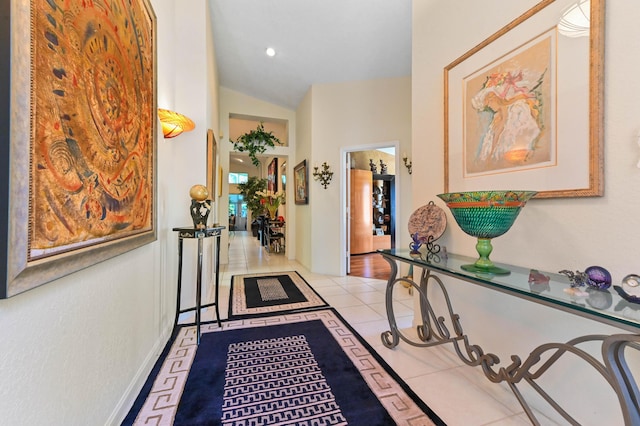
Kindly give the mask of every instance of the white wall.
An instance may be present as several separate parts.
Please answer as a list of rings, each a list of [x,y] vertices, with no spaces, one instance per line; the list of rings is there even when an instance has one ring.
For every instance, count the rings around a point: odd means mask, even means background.
[[[340,251],[343,246],[345,235],[341,235],[342,219],[339,208],[342,204],[341,193],[345,175],[341,169],[341,149],[362,147],[399,141],[399,153],[405,152],[410,153],[411,129],[411,79],[407,77],[331,84],[320,84],[312,86],[311,109],[311,154],[308,160],[310,167],[309,199],[310,199],[312,227],[299,237],[311,243],[312,272],[341,275]],[[398,209],[396,246],[408,245],[408,235],[402,231],[411,213],[411,183],[413,179],[403,166],[396,177],[396,187],[400,197]],[[311,177],[314,164],[321,164],[326,161],[334,172],[332,183],[325,189]]]
[[[312,179],[311,175],[312,171],[311,155],[312,151],[312,130],[313,126],[312,117],[312,109],[313,87],[305,95],[298,107],[296,113],[296,139],[297,143],[296,148],[296,161],[291,165],[295,167],[305,159],[308,172],[307,178]],[[296,245],[296,260],[308,269],[312,268],[312,241],[311,237],[312,217],[312,204],[302,204],[300,205],[295,205],[296,224],[294,237]],[[312,184],[308,179],[308,187]],[[293,180],[293,172],[291,175]]]
[[[211,35],[208,2],[200,0],[195,2],[190,2],[188,7],[172,2],[173,15],[175,30],[171,40],[174,73],[171,77],[174,102],[168,108],[183,114],[192,119],[196,125],[195,129],[172,139],[162,139],[159,149],[166,150],[167,156],[159,155],[161,162],[160,171],[165,178],[159,182],[159,191],[163,192],[168,207],[163,228],[167,234],[168,248],[167,263],[168,281],[174,281],[177,274],[177,237],[173,227],[191,227],[193,223],[189,211],[190,204],[189,189],[196,184],[207,184],[207,129],[218,122],[216,88],[210,85],[215,84],[216,75],[210,40]],[[186,239],[184,243],[183,262],[183,282],[188,283],[195,282],[196,240]],[[212,249],[213,239],[207,239],[204,244],[205,256],[203,277],[209,277],[213,262]],[[194,306],[195,301],[195,290],[193,286],[185,285],[182,289],[182,307]],[[214,206],[208,220],[209,225],[216,221],[218,209]],[[189,46],[188,50],[177,46]],[[208,294],[203,294],[205,300]]]
[[[640,64],[639,50],[640,38],[640,2],[606,2],[605,97],[605,196],[596,198],[570,198],[529,201],[510,231],[493,242],[492,260],[552,271],[584,269],[593,264],[607,267],[617,283],[627,274],[638,272],[637,249],[640,238],[640,196],[640,171],[636,166],[640,153],[637,143],[640,109],[636,94],[640,88],[637,79],[633,78]],[[414,179],[422,183],[413,190],[414,208],[432,200],[446,209],[435,195],[443,191],[443,68],[535,4],[535,0],[517,2],[460,0],[455,2],[437,1],[415,1],[413,7],[413,139]],[[562,342],[576,336],[601,332],[611,334],[621,330],[463,283],[449,286],[455,309],[461,314],[463,325],[474,343],[498,354],[503,364],[508,364],[510,354],[525,356],[539,344],[551,341]],[[552,380],[555,389],[573,401],[585,424],[621,424],[616,402],[601,391],[605,385],[585,369],[573,364],[555,371]],[[449,225],[441,242],[450,252],[475,256],[475,240],[462,232],[447,210]],[[576,385],[589,391],[577,393],[569,388]],[[582,398],[585,393],[592,398]]]
[[[208,3],[204,0],[177,2],[170,0],[152,0],[157,17],[158,67],[158,104],[186,114],[196,122],[196,131],[166,141],[158,134],[158,241],[6,300],[0,300],[0,370],[0,423],[14,426],[27,425],[78,425],[119,424],[139,390],[165,343],[173,325],[175,297],[177,239],[171,227],[191,224],[188,210],[190,185],[205,179],[206,126],[216,125],[217,107],[215,92],[210,86],[216,79],[211,56],[206,57]],[[187,54],[180,51],[181,42],[190,45]]]

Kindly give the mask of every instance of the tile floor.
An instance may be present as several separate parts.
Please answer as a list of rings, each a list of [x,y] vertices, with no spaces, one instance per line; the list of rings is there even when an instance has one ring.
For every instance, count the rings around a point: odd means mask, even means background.
[[[298,271],[317,292],[349,322],[424,401],[449,425],[527,425],[531,424],[518,402],[506,385],[490,383],[484,376],[479,368],[466,366],[447,347],[417,348],[402,342],[393,350],[383,346],[380,337],[382,332],[389,330],[384,300],[385,281],[351,276],[342,277],[314,274],[295,261],[289,261],[284,254],[268,254],[259,244],[258,240],[246,232],[237,232],[230,237],[229,263],[221,266],[220,293],[220,311],[222,318],[226,318],[228,307],[228,297],[231,277],[237,274],[263,272]],[[408,290],[396,294],[394,307],[399,327],[405,329],[407,335],[411,333],[413,316],[413,302]],[[537,413],[542,424],[556,424]]]

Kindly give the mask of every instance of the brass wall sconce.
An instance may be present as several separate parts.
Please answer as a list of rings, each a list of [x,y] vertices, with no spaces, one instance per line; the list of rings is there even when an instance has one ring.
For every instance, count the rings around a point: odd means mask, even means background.
[[[323,186],[325,190],[327,187],[331,181],[333,174],[330,170],[330,166],[325,162],[323,162],[321,171],[318,171],[318,166],[315,166],[313,174],[314,180],[319,181]]]
[[[407,169],[409,174],[412,174],[412,161],[408,159],[406,153],[404,154],[403,155],[403,162]]]
[[[181,114],[169,110],[158,108],[158,116],[161,122],[162,129],[165,139],[172,138],[177,136],[184,132],[193,130],[195,127],[195,123],[187,117]]]

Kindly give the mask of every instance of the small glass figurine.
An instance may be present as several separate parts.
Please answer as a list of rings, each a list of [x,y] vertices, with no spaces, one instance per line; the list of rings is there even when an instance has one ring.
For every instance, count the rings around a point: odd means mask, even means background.
[[[531,284],[548,284],[550,280],[550,277],[541,273],[537,270],[535,269],[531,269],[529,275],[528,282]]]
[[[420,239],[419,234],[417,231],[416,233],[412,234],[411,237],[413,241],[409,245],[410,250],[411,248],[411,254],[419,254],[419,250],[420,248],[424,243],[424,241]]]
[[[568,277],[570,281],[570,288],[564,290],[565,292],[575,296],[585,297],[589,295],[587,292],[580,289],[580,287],[583,287],[587,285],[589,281],[589,277],[586,273],[578,271],[573,272],[568,270],[562,270],[558,272]]]
[[[540,294],[546,291],[550,291],[550,277],[542,273],[535,269],[531,269],[529,275],[528,281],[529,285],[531,291],[535,293]]]

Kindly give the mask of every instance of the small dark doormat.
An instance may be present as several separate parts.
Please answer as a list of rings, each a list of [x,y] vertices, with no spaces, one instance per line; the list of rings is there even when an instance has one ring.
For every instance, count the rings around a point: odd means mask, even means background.
[[[229,307],[229,318],[234,319],[267,315],[273,313],[279,313],[295,311],[327,306],[327,304],[317,292],[296,272],[281,272],[270,274],[253,274],[237,275],[233,277],[231,283]]]
[[[157,374],[148,379],[154,383],[139,398],[123,425],[283,425],[352,425],[363,426],[386,425],[445,425],[442,421],[388,366],[356,332],[332,308],[226,322],[223,328],[210,324],[203,326],[200,345],[196,346],[195,327],[182,327],[163,360]]]

